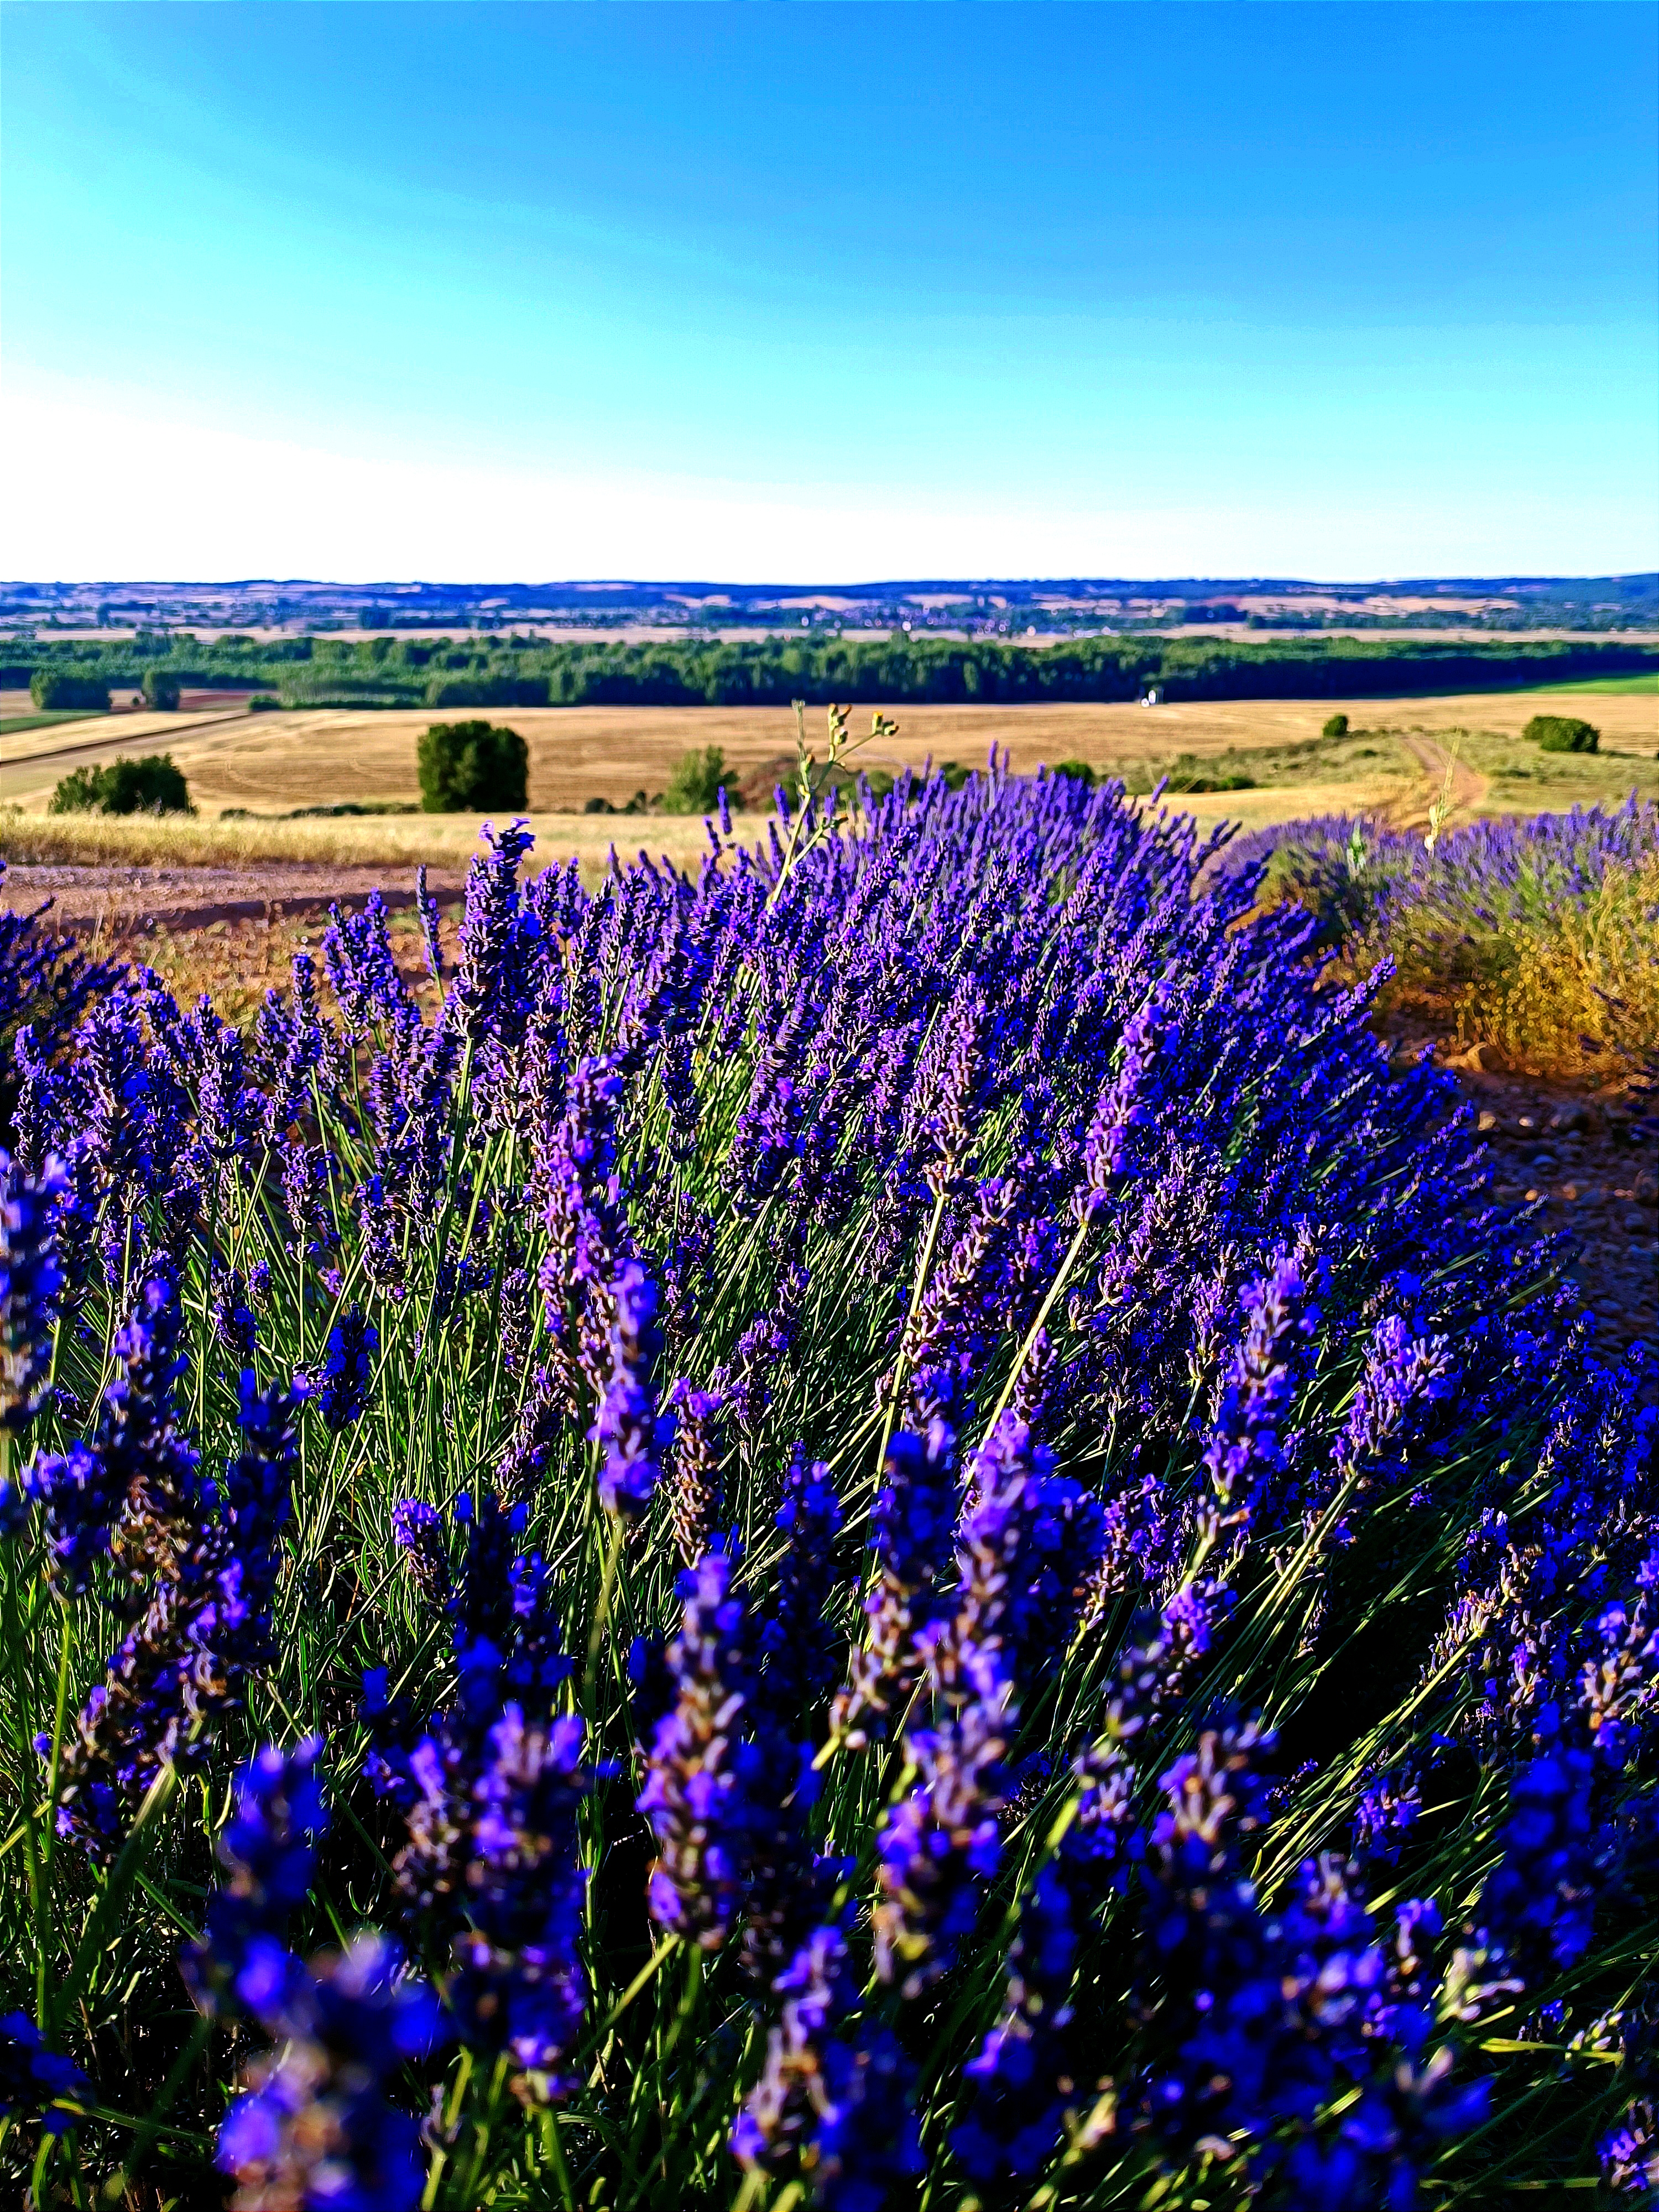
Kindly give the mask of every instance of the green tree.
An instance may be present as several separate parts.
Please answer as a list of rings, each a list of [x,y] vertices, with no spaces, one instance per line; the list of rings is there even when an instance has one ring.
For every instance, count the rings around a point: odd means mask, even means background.
[[[177,674],[152,666],[145,670],[142,680],[142,693],[146,704],[153,709],[173,711],[179,708],[180,695],[180,685]]]
[[[1342,713],[1336,713],[1328,717],[1322,726],[1322,736],[1328,740],[1344,738],[1349,733],[1350,724],[1348,716]]]
[[[1055,764],[1053,772],[1054,775],[1081,782],[1091,787],[1095,781],[1095,772],[1088,763],[1074,759],[1068,759]]]
[[[1577,718],[1542,714],[1530,719],[1522,731],[1523,740],[1537,742],[1542,750],[1554,752],[1594,752],[1599,750],[1599,731],[1587,721]]]
[[[82,768],[58,781],[48,810],[54,814],[88,811],[125,816],[142,811],[160,814],[192,812],[185,777],[167,753],[137,757],[120,757],[107,764]]]
[[[67,671],[48,667],[37,667],[31,677],[29,687],[32,702],[41,711],[78,709],[107,712],[110,702],[109,684],[104,678],[78,675]]]
[[[528,747],[517,731],[477,720],[431,725],[418,743],[417,763],[423,810],[434,813],[479,811],[488,809],[522,811],[527,805]]]
[[[693,749],[682,754],[663,796],[663,810],[672,814],[686,815],[709,812],[718,805],[720,790],[726,781],[726,768],[722,749],[712,744],[704,750]]]

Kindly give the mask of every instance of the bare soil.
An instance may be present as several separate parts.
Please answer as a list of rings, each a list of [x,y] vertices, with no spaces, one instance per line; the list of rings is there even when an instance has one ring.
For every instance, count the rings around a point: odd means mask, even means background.
[[[1607,1364],[1624,1358],[1638,1343],[1659,1352],[1659,1159],[1650,1110],[1627,1085],[1590,1094],[1480,1064],[1490,1048],[1457,1055],[1418,1024],[1390,1023],[1397,1054],[1414,1058],[1428,1051],[1454,1073],[1479,1115],[1478,1127],[1490,1149],[1497,1203],[1533,1212],[1540,1231],[1560,1233],[1568,1242],[1566,1276],[1597,1321],[1593,1356]]]
[[[0,883],[0,906],[21,910],[51,901],[50,922],[76,933],[115,939],[139,936],[150,930],[199,930],[218,921],[244,919],[280,922],[287,916],[362,906],[377,889],[389,907],[411,906],[416,896],[412,870],[395,875],[381,866],[318,867],[262,864],[256,868],[25,866],[12,864]],[[465,869],[430,867],[428,886],[442,904],[457,903],[464,892]]]

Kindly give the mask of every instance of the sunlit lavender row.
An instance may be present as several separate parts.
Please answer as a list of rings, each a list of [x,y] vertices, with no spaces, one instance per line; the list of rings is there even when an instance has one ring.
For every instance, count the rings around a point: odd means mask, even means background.
[[[88,971],[24,927],[0,936],[0,1024],[15,1024],[3,1198],[7,1839],[0,1856],[0,2174],[34,2203],[305,2208],[959,2208],[1499,2205],[1567,2185],[1654,2197],[1655,1707],[1659,1530],[1640,1376],[1597,1364],[1550,1246],[1490,1199],[1482,1152],[1449,1077],[1389,1065],[1362,988],[1331,984],[1316,915],[1255,910],[1261,860],[1221,866],[1190,823],[994,759],[988,773],[780,815],[758,852],[716,827],[695,880],[641,857],[591,890],[507,830],[473,869],[458,939],[422,894],[428,972],[399,971],[380,905],[337,921],[245,1036],[141,974]]]

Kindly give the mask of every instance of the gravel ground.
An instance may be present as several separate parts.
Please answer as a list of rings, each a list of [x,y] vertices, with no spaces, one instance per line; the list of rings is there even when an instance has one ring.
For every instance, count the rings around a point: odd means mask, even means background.
[[[1575,1249],[1570,1273],[1597,1319],[1596,1351],[1602,1357],[1619,1357],[1638,1340],[1659,1347],[1659,1189],[1652,1128],[1627,1098],[1583,1097],[1513,1076],[1458,1070],[1480,1113],[1479,1125],[1492,1151],[1499,1202],[1539,1205],[1541,1222],[1568,1235]]]

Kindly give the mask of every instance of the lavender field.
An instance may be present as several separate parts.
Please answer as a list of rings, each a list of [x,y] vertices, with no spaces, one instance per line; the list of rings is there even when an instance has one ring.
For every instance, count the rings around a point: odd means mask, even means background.
[[[786,809],[752,853],[714,825],[700,874],[639,860],[590,890],[505,830],[471,874],[456,957],[427,908],[428,972],[399,969],[380,907],[341,919],[245,1034],[141,972],[94,970],[24,921],[0,922],[3,1393],[0,2172],[9,2202],[374,2212],[495,2206],[923,2212],[1134,2207],[1427,2208],[1656,2200],[1659,1523],[1644,1368],[1600,1364],[1549,1239],[1491,1194],[1489,1163],[1452,1077],[1390,1060],[1371,1016],[1430,892],[1476,905],[1527,875],[1525,832],[1430,858],[1316,836],[1319,896],[1261,908],[1273,850],[1240,851],[1103,787],[996,763],[958,788],[910,778],[841,814]],[[1611,866],[1652,868],[1651,811],[1540,836],[1597,892]]]

